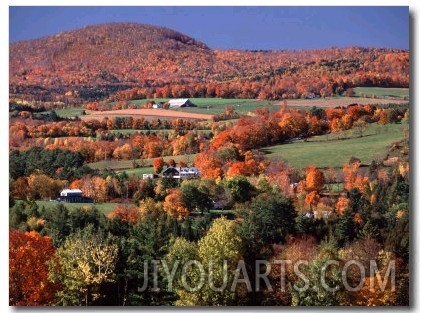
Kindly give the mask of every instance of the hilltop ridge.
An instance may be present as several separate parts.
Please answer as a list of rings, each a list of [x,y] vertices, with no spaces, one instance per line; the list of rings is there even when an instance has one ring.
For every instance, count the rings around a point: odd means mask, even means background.
[[[59,99],[70,92],[75,101],[101,99],[125,90],[137,89],[135,97],[153,96],[158,90],[159,95],[185,96],[256,97],[279,99],[300,97],[308,93],[335,93],[337,89],[358,86],[409,87],[409,50],[355,47],[310,50],[248,51],[234,50],[212,50],[204,43],[181,33],[164,27],[131,23],[112,23],[89,26],[37,39],[10,44],[9,74],[10,94],[17,97],[30,95],[41,101]]]

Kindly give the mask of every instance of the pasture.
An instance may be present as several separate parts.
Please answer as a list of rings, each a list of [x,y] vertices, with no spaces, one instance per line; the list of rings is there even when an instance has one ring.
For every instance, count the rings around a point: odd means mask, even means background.
[[[295,168],[302,169],[310,165],[315,165],[320,168],[335,167],[342,167],[353,156],[361,159],[363,164],[369,164],[374,159],[382,159],[387,155],[390,145],[394,142],[404,139],[404,129],[409,127],[407,123],[401,124],[393,124],[381,125],[375,124],[369,125],[363,134],[363,137],[359,137],[353,129],[342,132],[313,137],[303,141],[303,140],[291,143],[277,145],[259,149],[266,154],[268,159],[274,161],[285,161]],[[139,159],[135,160],[109,160],[88,164],[92,169],[111,169],[120,172],[125,172],[130,176],[141,176],[147,173],[154,173],[152,165],[153,159]],[[192,155],[170,156],[164,157],[165,162],[173,158],[177,163],[180,159],[186,161],[191,165],[197,155],[193,154]]]
[[[408,128],[408,124],[395,124],[379,125],[370,125],[364,133],[362,138],[350,133],[340,134],[338,141],[338,135],[332,134],[309,138],[306,142],[302,141],[291,143],[278,145],[261,149],[267,155],[268,159],[275,161],[285,161],[295,168],[302,169],[310,165],[314,165],[321,168],[332,167],[341,167],[350,160],[352,156],[361,159],[363,164],[370,164],[373,159],[382,159],[387,155],[390,145],[394,142],[404,139],[404,128]]]
[[[101,119],[105,117],[121,116],[142,117],[149,119],[155,119],[159,118],[170,119],[178,119],[176,118],[190,119],[207,120],[212,118],[213,115],[196,113],[188,111],[165,110],[163,109],[125,109],[121,110],[101,111],[90,111],[88,115],[81,116],[81,119],[90,119],[94,118]]]
[[[141,175],[144,173],[153,173],[154,171],[152,165],[154,158],[147,159],[125,160],[106,160],[88,164],[92,169],[96,169],[100,170],[105,169],[110,169],[114,170],[119,171],[125,170],[128,174],[132,173],[133,174],[135,173]],[[174,156],[169,156],[163,157],[164,161],[166,162],[171,159],[174,159],[176,163],[181,160],[186,161],[191,166],[197,154],[186,154],[188,155]],[[138,167],[134,167],[135,163],[136,163]]]
[[[185,118],[188,119],[200,119],[207,120],[211,119],[213,115],[224,113],[226,106],[233,106],[236,112],[241,115],[245,115],[258,109],[265,108],[272,112],[278,111],[282,105],[282,101],[273,101],[250,99],[191,98],[190,100],[198,107],[193,107],[165,109],[145,109],[123,110],[118,110],[99,112],[94,111],[86,112],[90,115],[81,116],[82,119],[100,118],[114,116],[125,116],[142,117],[150,119],[158,118],[165,119]],[[320,107],[324,108],[342,106],[347,106],[351,104],[391,104],[389,103],[403,104],[408,102],[408,100],[394,99],[384,99],[351,97],[325,97],[327,98],[303,99],[293,99],[287,100],[287,105],[294,108],[308,110],[314,107]],[[146,103],[146,100],[131,101],[138,105]],[[169,99],[157,99],[155,101],[166,101]]]
[[[83,113],[85,110],[81,107],[77,108],[70,108],[56,109],[55,111],[57,115],[64,118],[79,117],[83,116],[84,115]],[[40,112],[39,114],[49,114],[51,111]]]
[[[224,113],[225,107],[229,106],[233,106],[236,112],[240,114],[246,114],[254,111],[259,108],[268,107],[270,110],[275,111],[279,109],[279,108],[273,106],[274,101],[261,100],[253,99],[233,99],[211,98],[188,98],[198,107],[177,108],[173,108],[168,111],[180,112],[193,113],[199,114],[214,115]],[[148,100],[137,100],[131,101],[137,105],[145,104]],[[156,103],[161,102],[165,102],[171,99],[166,98],[159,98],[157,99],[153,99]]]
[[[354,89],[355,95],[359,97],[370,97],[388,98],[405,99],[409,99],[410,93],[410,92],[409,88],[391,88],[369,87],[357,87],[355,88]]]
[[[404,104],[408,103],[408,100],[384,99],[371,98],[351,97],[325,97],[327,98],[303,99],[292,99],[287,101],[288,106],[299,109],[311,109],[312,107],[331,108],[342,106],[347,106],[353,104],[359,104],[363,105],[368,104],[376,105],[393,104],[391,103],[400,104]],[[282,105],[282,102],[279,102],[278,105]]]
[[[233,106],[236,112],[242,115],[255,111],[256,109],[267,108],[272,112],[277,111],[282,104],[281,100],[276,101],[252,99],[234,99],[212,98],[189,98],[198,107],[179,108],[175,108],[167,110],[161,109],[147,109],[98,111],[85,111],[82,107],[57,109],[56,112],[60,117],[73,117],[77,116],[85,120],[95,118],[100,119],[106,116],[122,116],[143,117],[150,120],[159,118],[164,119],[173,119],[177,118],[210,120],[213,115],[224,113],[225,107],[229,106]],[[409,88],[390,88],[368,87],[354,87],[355,97],[350,97],[340,96],[310,99],[288,99],[287,104],[292,107],[299,109],[308,110],[315,106],[325,108],[329,107],[346,106],[356,103],[361,104],[389,104],[393,103],[400,104],[408,103],[409,95]],[[130,102],[139,107],[145,104],[150,100],[154,100],[156,103],[169,101],[169,98],[158,98],[154,99],[131,100]],[[50,112],[48,111],[42,113],[45,114]],[[84,110],[86,115],[83,114]]]
[[[54,208],[59,204],[61,203],[62,204],[70,211],[80,208],[85,208],[89,209],[96,208],[102,213],[106,215],[114,210],[115,207],[120,206],[125,204],[117,203],[68,203],[62,202],[48,201],[44,201],[38,200],[40,201],[36,201],[37,204],[40,209],[43,207],[47,209]]]

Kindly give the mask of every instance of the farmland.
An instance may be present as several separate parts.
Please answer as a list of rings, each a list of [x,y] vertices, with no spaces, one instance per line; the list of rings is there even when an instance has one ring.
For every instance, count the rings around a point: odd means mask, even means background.
[[[87,115],[80,117],[83,119],[100,118],[114,116],[128,116],[137,117],[141,116],[149,119],[156,118],[165,118],[172,119],[176,118],[199,119],[209,120],[212,115],[220,114],[224,112],[226,106],[233,106],[236,113],[243,114],[247,114],[261,108],[267,108],[272,112],[277,111],[282,104],[282,101],[255,100],[253,99],[228,99],[192,98],[191,100],[197,107],[180,108],[167,110],[159,109],[142,109],[102,111],[104,112],[86,111]],[[313,107],[319,107],[323,108],[345,106],[356,103],[361,104],[403,104],[408,103],[408,100],[398,99],[383,99],[356,97],[326,97],[328,98],[305,99],[291,99],[287,100],[287,105],[299,109],[303,109],[307,110]],[[137,105],[146,103],[146,100],[135,100],[131,101]],[[166,101],[169,99],[157,99],[155,101]],[[408,89],[404,89],[401,93],[408,92]],[[366,87],[365,92],[369,92],[370,89]],[[73,112],[81,112],[77,110]]]
[[[82,116],[85,110],[84,109],[80,107],[75,107],[77,108],[71,108],[59,109],[55,110],[58,116],[66,118],[80,116]],[[47,112],[43,112],[40,114],[47,114],[51,112],[49,111],[45,111]]]
[[[408,125],[400,124],[392,124],[388,125],[370,125],[364,132],[363,137],[359,138],[352,129],[310,138],[304,142],[303,140],[289,144],[284,144],[267,147],[260,149],[267,155],[268,159],[276,161],[281,160],[286,161],[295,168],[302,169],[310,165],[315,165],[319,167],[340,167],[353,156],[361,159],[366,165],[373,157],[382,158],[387,154],[387,150],[391,143],[404,139],[403,129]],[[275,112],[281,109],[282,102],[248,99],[225,99],[195,98],[191,101],[198,107],[165,110],[161,109],[149,109],[117,110],[101,112],[87,112],[88,116],[83,114],[82,119],[118,116],[138,116],[163,119],[170,118],[198,118],[207,120],[214,114],[222,113],[227,105],[231,105],[242,114],[247,114],[259,108],[268,108],[270,112]],[[409,93],[408,89],[396,89],[384,90],[380,88],[365,88],[356,90],[361,92],[393,96],[397,98],[389,99],[350,97],[340,97],[307,99],[287,100],[287,105],[292,108],[308,110],[314,107],[328,108],[335,107],[344,107],[354,103],[369,104],[408,103],[408,100],[396,99]],[[145,173],[153,173],[152,159],[117,160],[113,159],[89,164],[92,169],[110,169],[118,171],[124,171],[131,176],[141,176]],[[177,161],[186,160],[192,165],[195,155],[164,156],[165,161],[171,158]],[[111,131],[128,135],[138,133],[143,130],[124,129]],[[80,113],[82,109],[68,109],[63,111],[68,116],[74,113]],[[151,133],[169,134],[169,130],[152,130]],[[146,100],[134,100],[133,103],[139,106]],[[162,98],[154,100],[164,102],[169,99]],[[205,134],[211,130],[204,130]],[[230,120],[235,124],[236,120]]]
[[[409,51],[400,49],[355,47],[302,50],[214,50],[197,40],[170,29],[132,23],[112,23],[66,32],[32,41],[10,43],[9,48],[9,305],[98,306],[211,306],[363,305],[408,305],[410,191],[409,136],[410,106]],[[195,106],[169,109],[169,99],[188,98]],[[340,273],[335,265],[353,264],[366,270],[361,275],[354,269]],[[376,274],[380,288],[370,291],[373,280],[371,266],[373,259],[377,262]],[[271,260],[286,260],[286,276],[273,265]],[[227,290],[217,290],[209,285],[196,286],[204,278]],[[309,279],[290,274],[302,260],[301,273]],[[270,290],[266,280],[289,287]],[[266,260],[265,285],[258,284]],[[350,283],[328,292],[340,281]],[[167,109],[151,109],[159,102]],[[251,270],[250,283],[246,282],[246,272]],[[325,273],[325,285],[318,273]]]
[[[407,88],[391,88],[369,87],[355,87],[354,90],[356,96],[363,97],[373,98],[375,97],[379,98],[394,99],[408,100],[410,95],[409,89]]]
[[[333,134],[318,136],[311,138],[306,141],[301,141],[288,144],[284,144],[262,149],[269,159],[274,160],[282,160],[286,161],[292,166],[298,169],[302,169],[310,165],[314,165],[321,168],[334,167],[341,167],[353,157],[359,158],[363,164],[370,164],[371,160],[376,159],[382,159],[387,156],[391,143],[405,139],[403,130],[409,125],[400,124],[382,125],[371,125],[364,133],[364,137],[359,137],[351,132],[339,134]],[[337,136],[343,136],[338,141]]]
[[[152,173],[153,171],[152,164],[154,159],[137,159],[133,160],[109,160],[92,163],[89,164],[90,167],[94,169],[109,169],[121,171],[121,170],[132,169],[127,172],[134,172],[139,174],[148,173]],[[169,161],[167,160],[172,159],[176,162],[183,160],[192,162],[196,155],[192,154],[192,155],[171,156],[163,157],[164,161]],[[137,169],[134,164],[141,167]]]
[[[330,108],[340,106],[346,106],[357,103],[358,104],[370,104],[374,105],[397,104],[403,104],[408,103],[408,100],[396,99],[377,99],[373,98],[351,97],[333,97],[329,98],[325,98],[288,100],[287,102],[289,106],[299,108],[301,107],[306,108],[310,108],[314,106],[324,108]]]
[[[213,50],[202,43],[170,29],[124,23],[112,23],[59,34],[39,40],[10,44],[9,103],[9,305],[117,306],[304,305],[380,305],[408,305],[410,182],[409,123],[411,116],[408,88],[382,88],[378,86],[409,87],[409,51],[398,49],[353,47],[289,51]],[[337,271],[337,265],[370,265],[376,260],[376,273],[351,270]],[[195,107],[168,108],[168,99],[189,98]],[[292,274],[299,261],[307,281]],[[270,290],[267,279],[278,286],[287,283],[286,290]],[[285,277],[276,260],[287,260]],[[233,285],[239,280],[240,287],[218,290],[212,287]],[[167,109],[152,109],[154,102],[164,102]],[[207,278],[216,285],[194,286]],[[371,292],[371,285],[380,274],[379,287]],[[258,287],[265,264],[265,286]],[[251,269],[250,284],[241,279]],[[335,287],[340,281],[352,288]],[[326,273],[324,284],[318,273]],[[154,279],[147,279],[153,270]]]
[[[261,149],[267,156],[268,160],[278,161],[282,160],[287,162],[296,169],[303,169],[308,166],[315,165],[322,168],[331,167],[341,167],[353,157],[360,158],[363,164],[369,164],[372,159],[383,159],[387,154],[391,144],[404,139],[404,129],[408,129],[408,124],[375,125],[370,125],[364,132],[363,137],[359,137],[353,130],[344,131],[339,133],[312,137],[305,141],[301,140],[296,142],[272,146]],[[129,175],[143,176],[141,175],[154,172],[152,165],[153,159],[137,159],[135,160],[111,160],[92,163],[89,166],[94,169],[111,169],[119,171],[124,171]],[[173,159],[177,162],[180,160],[194,160],[196,155],[184,155],[182,156],[164,157],[165,161]],[[143,166],[135,168],[134,163],[138,166]]]
[[[250,99],[199,98],[189,98],[197,107],[180,108],[167,110],[161,109],[140,109],[140,107],[148,101],[165,102],[170,98],[154,98],[156,99],[134,100],[129,101],[139,109],[125,110],[97,111],[84,110],[82,106],[78,107],[59,109],[55,110],[58,116],[66,118],[71,117],[79,117],[83,120],[96,119],[100,119],[106,117],[123,116],[140,117],[150,120],[159,118],[164,119],[172,119],[179,118],[205,120],[209,120],[214,115],[223,113],[227,106],[232,106],[237,113],[241,115],[245,115],[258,109],[266,108],[271,112],[277,111],[282,104],[282,101],[277,101]],[[357,87],[355,90],[355,97],[340,96],[309,99],[290,99],[286,100],[289,106],[299,109],[308,110],[314,107],[326,108],[331,107],[346,106],[357,103],[362,104],[382,105],[389,104],[404,104],[408,103],[409,95],[409,88],[404,88]],[[47,111],[40,114],[47,114],[51,111]]]
[[[271,112],[279,110],[279,106],[282,105],[282,101],[276,101],[249,99],[233,99],[211,98],[189,98],[197,107],[170,109],[170,111],[188,113],[194,113],[206,115],[213,115],[223,113],[226,106],[232,106],[238,114],[246,114],[262,108],[268,108]],[[296,108],[308,109],[314,106],[324,108],[342,106],[347,106],[351,104],[392,104],[390,103],[403,104],[408,103],[408,100],[401,99],[398,95],[405,94],[409,94],[409,89],[405,88],[388,91],[389,88],[365,88],[363,92],[368,93],[372,90],[377,93],[396,95],[397,99],[393,98],[383,99],[375,98],[353,97],[338,96],[332,97],[309,99],[290,99],[286,100],[288,106]],[[134,100],[133,103],[137,105],[146,103],[146,100]],[[154,99],[155,102],[164,102],[170,100],[165,98]],[[183,114],[180,114],[179,118],[183,118]],[[119,112],[119,114],[125,114],[125,112]],[[162,110],[153,110],[155,111],[162,112]],[[145,116],[149,111],[145,111]]]
[[[102,213],[106,215],[111,212],[118,206],[123,206],[126,204],[122,203],[114,203],[110,202],[104,203],[83,203],[85,204],[77,203],[70,203],[60,202],[71,212],[76,209],[83,208],[90,209],[94,209],[94,208],[98,210]],[[58,203],[59,202],[51,201],[36,201],[36,203],[41,210],[43,208],[48,209],[54,209]],[[133,204],[128,204],[129,206],[133,206]]]
[[[83,119],[93,119],[91,118],[100,119],[107,117],[120,116],[143,117],[151,119],[156,118],[177,119],[175,118],[207,120],[211,118],[211,116],[207,114],[202,114],[189,112],[185,112],[172,110],[150,109],[126,109],[124,110],[117,110],[97,112],[87,112],[90,114],[80,117]]]

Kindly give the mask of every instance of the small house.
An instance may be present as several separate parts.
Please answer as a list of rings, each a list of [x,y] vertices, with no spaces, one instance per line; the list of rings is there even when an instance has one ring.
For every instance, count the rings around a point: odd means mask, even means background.
[[[153,109],[162,109],[164,105],[163,102],[159,102],[157,103],[156,103],[152,105]]]
[[[159,177],[158,176],[157,174],[150,173],[146,173],[148,174],[143,174],[143,180],[152,179],[152,180]]]
[[[200,176],[199,169],[195,167],[176,167],[170,166],[162,172],[162,177],[169,177],[178,179],[191,178],[196,178]]]

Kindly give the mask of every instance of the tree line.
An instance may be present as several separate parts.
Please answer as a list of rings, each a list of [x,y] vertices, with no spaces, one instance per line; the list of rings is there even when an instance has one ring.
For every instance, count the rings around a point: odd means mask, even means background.
[[[369,105],[354,105],[327,109],[313,108],[307,112],[289,108],[285,102],[278,112],[261,109],[233,124],[228,122],[213,123],[211,138],[194,131],[170,135],[148,135],[134,134],[124,141],[97,141],[72,138],[35,138],[37,146],[10,150],[9,241],[9,305],[16,305],[299,305],[409,305],[409,175],[409,138],[393,144],[389,149],[389,160],[374,160],[364,169],[359,159],[353,157],[339,169],[319,169],[311,165],[300,172],[284,162],[268,161],[257,148],[298,138],[305,140],[309,136],[360,127],[362,136],[366,124],[406,122],[409,118],[408,107],[377,107]],[[162,156],[198,153],[194,161],[201,174],[199,179],[179,181],[171,178],[143,179],[108,170],[95,171],[87,167],[87,163],[104,158],[131,159],[135,150],[139,155],[155,157],[154,168],[159,173],[165,165]],[[55,198],[63,186],[80,189],[97,202],[118,200],[122,203],[106,216],[95,207],[80,207],[71,209],[60,203],[52,206],[38,206],[35,200]],[[207,283],[196,290],[188,290],[184,286],[201,286],[201,276]],[[301,279],[294,267],[299,261],[301,272],[308,280]],[[274,289],[269,288],[261,278],[265,272]],[[167,274],[178,267],[185,268],[184,274],[174,270],[171,280]],[[343,185],[342,189],[334,191],[331,184]],[[356,259],[365,270],[351,265]],[[276,260],[290,260],[291,264],[279,264]],[[240,272],[249,278],[241,283]],[[325,282],[331,289],[323,288],[321,273]],[[168,160],[167,166],[175,166],[175,160]],[[22,144],[33,139],[23,137]],[[348,268],[344,276],[339,268]],[[333,266],[326,270],[326,262]]]
[[[9,305],[111,305],[124,306],[143,305],[389,305],[408,305],[409,241],[409,188],[407,171],[395,166],[382,181],[378,172],[367,181],[346,186],[346,193],[339,196],[336,206],[327,218],[305,213],[310,209],[327,203],[320,198],[300,204],[301,195],[285,196],[276,186],[264,181],[238,176],[219,183],[212,180],[185,181],[176,189],[169,181],[164,188],[160,187],[160,200],[145,195],[135,206],[121,205],[106,216],[93,207],[69,209],[62,204],[47,208],[38,206],[32,200],[16,203],[10,209],[10,288]],[[204,200],[203,195],[220,195],[223,188],[227,191],[233,203],[233,214],[225,217],[198,211],[210,204]],[[302,193],[320,192],[324,176],[314,168],[309,168],[302,184]],[[344,277],[338,269],[351,260],[358,260],[367,270],[363,274],[351,266]],[[224,285],[224,271],[227,276],[227,285],[236,287],[217,290],[207,283],[197,290],[186,290],[185,286],[199,286],[201,277],[219,287]],[[203,268],[191,266],[183,273],[174,270],[170,285],[167,273],[179,265],[184,266],[189,260],[207,265]],[[292,265],[298,261],[306,263],[300,269],[312,288],[303,288],[306,281],[297,276]],[[369,262],[375,262],[377,274],[385,279],[382,286],[368,270]],[[273,288],[256,279],[267,270],[268,263],[272,265],[267,277]],[[320,274],[325,272],[324,281],[330,287],[339,286],[334,292],[322,288]],[[249,279],[235,284],[239,268]],[[326,261],[335,262],[332,271],[322,272]],[[389,265],[393,264],[394,290],[391,285]],[[289,260],[282,271],[276,260]],[[203,190],[212,186],[216,191]]]

